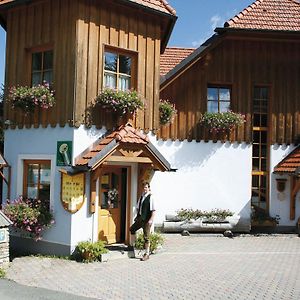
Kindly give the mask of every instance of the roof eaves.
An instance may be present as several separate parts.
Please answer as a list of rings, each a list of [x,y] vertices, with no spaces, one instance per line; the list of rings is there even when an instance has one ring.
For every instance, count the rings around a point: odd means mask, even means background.
[[[299,35],[300,33],[300,31],[288,30],[282,30],[264,29],[246,28],[239,28],[221,27],[217,27],[215,30],[215,32],[221,34],[227,32],[233,32],[231,33],[238,32],[243,33],[248,32],[262,33],[271,33],[275,34],[284,33],[294,35]]]
[[[114,139],[104,147],[97,155],[90,159],[88,163],[88,167],[94,169],[98,166],[101,161],[102,161],[120,144]]]
[[[214,34],[199,47],[197,49],[184,59],[177,65],[171,70],[168,73],[161,77],[161,81],[160,83],[161,87],[164,87],[165,83],[166,83],[178,73],[184,69],[189,65],[196,60],[196,61],[202,57],[199,57],[205,50],[212,46],[213,43],[219,38],[219,34]]]

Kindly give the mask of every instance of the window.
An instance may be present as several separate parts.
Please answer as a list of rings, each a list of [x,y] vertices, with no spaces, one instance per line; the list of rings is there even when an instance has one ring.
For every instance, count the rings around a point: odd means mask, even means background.
[[[231,90],[229,88],[225,87],[208,87],[207,92],[207,111],[210,112],[224,112],[229,111],[230,107],[231,94]]]
[[[269,98],[269,87],[254,87],[253,102],[253,135],[252,158],[252,194],[251,201],[252,205],[258,207],[262,209],[267,210],[268,204],[268,183],[269,179],[268,166],[269,159],[268,154],[268,120]]]
[[[52,84],[53,80],[53,53],[52,49],[47,51],[41,52],[36,52],[32,53],[32,63],[31,84],[33,85],[42,84],[44,81],[50,84]]]
[[[45,201],[50,201],[50,193],[51,171],[51,164],[50,160],[41,160],[37,161],[33,160],[24,160],[24,173],[23,192],[24,196],[30,198],[34,198],[39,199]]]
[[[109,51],[105,51],[104,56],[104,77],[103,88],[110,88],[117,89],[122,91],[131,89],[133,86],[133,69],[133,57],[127,54],[121,54]]]

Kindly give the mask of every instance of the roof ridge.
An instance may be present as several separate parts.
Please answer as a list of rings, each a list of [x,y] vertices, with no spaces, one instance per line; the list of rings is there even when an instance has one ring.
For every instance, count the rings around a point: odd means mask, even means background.
[[[188,50],[197,49],[194,47],[190,47],[176,46],[167,46],[166,49],[190,49]]]
[[[248,13],[251,11],[265,0],[256,0],[251,4],[249,5],[244,9],[224,23],[224,27],[228,27],[233,24],[239,19],[241,19],[241,17],[243,17]]]
[[[176,10],[172,7],[171,6],[167,1],[168,0],[160,0],[161,2],[165,7],[171,14],[176,15]]]

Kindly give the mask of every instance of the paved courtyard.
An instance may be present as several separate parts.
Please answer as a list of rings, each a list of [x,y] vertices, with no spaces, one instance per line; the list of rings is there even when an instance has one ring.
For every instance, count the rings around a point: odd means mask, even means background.
[[[236,237],[232,239],[214,235],[198,235],[184,236],[172,234],[173,235],[165,235],[166,240],[164,248],[160,253],[152,256],[149,261],[142,262],[137,259],[121,259],[111,260],[106,263],[96,263],[84,264],[66,260],[48,258],[26,257],[15,259],[7,273],[8,278],[25,285],[50,289],[92,298],[105,299],[237,299],[300,299],[300,239],[295,235],[263,235],[259,236],[245,235]]]

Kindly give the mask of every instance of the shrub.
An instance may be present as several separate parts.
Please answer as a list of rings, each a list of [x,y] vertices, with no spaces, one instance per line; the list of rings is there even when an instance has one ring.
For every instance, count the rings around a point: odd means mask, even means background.
[[[164,240],[163,236],[159,233],[153,232],[155,233],[150,233],[150,252],[153,253],[158,249],[158,247],[163,245],[164,241]],[[139,250],[143,250],[145,242],[143,233],[139,233],[137,237],[135,243],[135,248]]]
[[[5,270],[1,268],[0,269],[0,278],[5,278],[6,274]]]
[[[138,109],[142,109],[144,106],[143,102],[141,98],[138,94],[137,91],[133,90],[121,91],[107,88],[102,91],[96,98],[95,103],[100,106],[107,109],[111,109],[112,111],[116,112],[120,115],[123,115],[127,113],[134,113]]]
[[[208,211],[194,210],[190,208],[186,209],[181,208],[183,209],[178,210],[176,215],[180,220],[184,221],[194,219],[192,220],[196,220],[200,218],[204,218],[208,219],[212,221],[223,220],[227,217],[232,216],[235,214],[229,210],[219,209],[214,209],[210,211]]]
[[[105,247],[105,243],[102,241],[98,241],[93,243],[89,241],[83,241],[78,243],[74,252],[74,256],[76,260],[84,261],[85,262],[100,261],[101,259],[101,255],[107,253],[108,251]]]
[[[169,100],[162,100],[161,98],[159,105],[159,111],[160,123],[161,125],[165,125],[173,122],[174,119],[177,113],[177,110],[175,109],[175,105],[170,103]]]
[[[23,231],[29,236],[34,238],[36,241],[42,239],[42,231],[51,226],[54,222],[53,216],[49,209],[49,201],[43,201],[36,199],[25,199],[21,197],[13,201],[7,201],[7,203],[4,207],[3,211],[13,223],[13,227],[14,227]]]
[[[235,113],[231,111],[227,111],[229,112],[219,112],[213,113],[205,112],[200,121],[200,124],[209,129],[210,132],[218,132],[231,131],[234,127],[239,126],[241,126],[245,121],[245,116],[239,113]]]
[[[39,107],[43,109],[47,109],[54,106],[55,102],[54,93],[50,88],[49,84],[45,82],[45,83],[37,85],[32,87],[24,86],[14,86],[9,89],[7,98],[11,105],[13,109],[18,108],[25,112],[26,114],[29,113],[34,112],[35,108]]]

